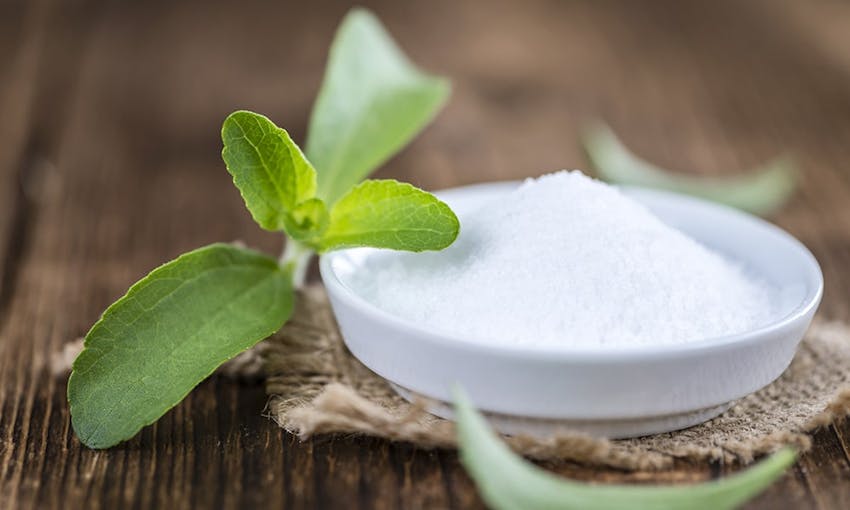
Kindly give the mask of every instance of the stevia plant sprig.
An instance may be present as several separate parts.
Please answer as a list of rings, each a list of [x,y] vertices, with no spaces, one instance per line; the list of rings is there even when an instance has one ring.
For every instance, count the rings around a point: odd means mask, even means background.
[[[732,177],[716,177],[694,176],[663,169],[635,155],[623,144],[610,127],[598,122],[587,127],[582,134],[581,142],[589,161],[601,179],[615,184],[648,187],[692,195],[721,203],[763,216],[771,215],[782,207],[792,196],[798,179],[798,173],[793,158],[784,154],[757,168]]]
[[[795,461],[796,453],[788,448],[780,450],[755,466],[727,478],[696,484],[677,486],[612,485],[585,483],[560,478],[526,461],[512,452],[489,428],[481,414],[475,410],[465,392],[457,386],[453,391],[461,461],[474,482],[487,505],[495,510],[603,510],[625,508],[637,510],[720,510],[737,508],[762,492],[781,476]]]
[[[287,247],[279,260],[257,252],[227,244],[213,244],[182,255],[151,272],[106,310],[86,336],[84,348],[74,363],[67,389],[74,431],[82,442],[92,448],[108,448],[134,436],[141,428],[156,421],[221,364],[279,329],[292,314],[295,288],[301,284],[311,255],[347,247],[366,246],[412,251],[439,250],[451,244],[458,235],[459,221],[449,207],[431,194],[396,180],[361,180],[405,144],[428,123],[449,96],[446,80],[422,73],[411,64],[372,14],[356,8],[344,19],[333,44],[324,81],[309,126],[306,156],[286,132],[262,115],[246,111],[233,112],[222,124],[223,159],[252,216],[261,228],[284,233]]]

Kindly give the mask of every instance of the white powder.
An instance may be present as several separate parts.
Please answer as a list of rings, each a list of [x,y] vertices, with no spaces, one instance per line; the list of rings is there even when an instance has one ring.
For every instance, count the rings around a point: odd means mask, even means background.
[[[353,283],[375,306],[431,329],[490,344],[571,349],[610,348],[685,343],[718,336],[743,332],[767,323],[771,315],[770,289],[732,262],[661,222],[649,211],[614,188],[576,172],[563,171],[526,181],[520,188],[474,212],[461,217],[461,235],[446,251],[417,254],[388,252],[370,258],[365,271],[358,271]]]

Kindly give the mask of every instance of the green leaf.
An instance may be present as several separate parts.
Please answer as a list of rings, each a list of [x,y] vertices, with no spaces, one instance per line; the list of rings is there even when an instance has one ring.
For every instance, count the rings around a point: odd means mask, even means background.
[[[590,161],[600,177],[604,180],[617,184],[632,185],[661,189],[698,196],[757,214],[766,215],[778,210],[792,196],[796,183],[795,165],[788,157],[780,157],[762,167],[739,176],[722,178],[692,176],[670,172],[653,165],[633,155],[607,126],[595,125],[585,131],[583,138],[583,145]]]
[[[287,233],[293,238],[300,241],[309,242],[320,236],[327,228],[329,221],[329,214],[323,201],[317,198],[314,198],[303,202],[294,208],[292,212],[287,216],[285,225]]]
[[[460,227],[458,219],[448,206],[431,194],[406,183],[390,180],[367,180],[355,187],[340,199],[331,209],[329,224],[319,243],[321,251],[362,246],[410,251],[439,250],[448,246],[456,239]]]
[[[366,10],[358,8],[351,11],[342,22],[331,48],[325,77],[311,117],[307,140],[306,154],[318,170],[318,196],[331,204],[410,141],[433,117],[447,99],[450,87],[447,80],[422,73],[413,66],[394,42],[375,16]]]
[[[482,417],[472,406],[464,392],[457,388],[454,391],[455,406],[461,461],[476,484],[484,500],[490,507],[500,510],[514,509],[531,510],[556,509],[606,510],[614,508],[645,509],[667,509],[718,510],[735,508],[757,495],[781,476],[794,462],[796,454],[788,449],[781,450],[759,464],[740,473],[723,479],[699,484],[678,486],[601,485],[581,483],[560,478],[524,460],[512,452],[489,428]]]
[[[280,269],[275,260],[258,253],[224,244],[214,244],[185,254],[155,270],[130,288],[127,294],[108,308],[86,336],[84,349],[75,360],[68,386],[68,397],[74,430],[82,442],[91,448],[105,448],[132,437],[144,426],[151,424],[182,399],[221,364],[279,329],[288,318],[293,307],[293,292],[289,274]]]
[[[314,197],[316,192],[316,171],[287,133],[264,116],[249,111],[236,111],[225,119],[222,129],[223,150],[222,157],[254,220],[265,230],[277,231],[285,229],[287,215],[299,204]]]

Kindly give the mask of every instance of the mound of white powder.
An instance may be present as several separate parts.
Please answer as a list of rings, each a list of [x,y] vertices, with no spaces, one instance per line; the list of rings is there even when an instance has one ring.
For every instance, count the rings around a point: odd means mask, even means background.
[[[583,349],[683,343],[750,330],[768,322],[772,308],[766,284],[746,274],[742,268],[667,225],[642,206],[614,188],[574,171],[564,171],[529,180],[516,190],[461,218],[461,232],[455,244],[443,251],[418,254],[388,252],[370,258],[365,271],[358,271],[352,284],[379,308],[433,330],[449,332],[481,343],[552,348]]]

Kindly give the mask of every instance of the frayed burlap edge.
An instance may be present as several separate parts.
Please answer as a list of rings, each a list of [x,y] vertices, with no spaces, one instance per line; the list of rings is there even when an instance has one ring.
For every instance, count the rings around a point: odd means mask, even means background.
[[[815,322],[788,370],[776,381],[762,390],[738,401],[726,412],[709,422],[680,431],[627,440],[607,440],[565,430],[544,439],[524,435],[505,438],[516,451],[533,459],[564,460],[629,470],[669,468],[678,459],[695,461],[716,460],[746,464],[785,445],[792,445],[802,450],[810,448],[810,432],[850,413],[850,327],[842,323]],[[266,342],[262,353],[267,374],[267,391],[271,396],[266,413],[282,427],[302,438],[331,433],[362,434],[397,441],[408,441],[422,447],[456,447],[454,424],[425,412],[426,402],[421,400],[411,404],[394,392],[387,382],[366,368],[348,353],[338,331],[323,288],[316,284],[301,291],[296,312],[281,332]]]

